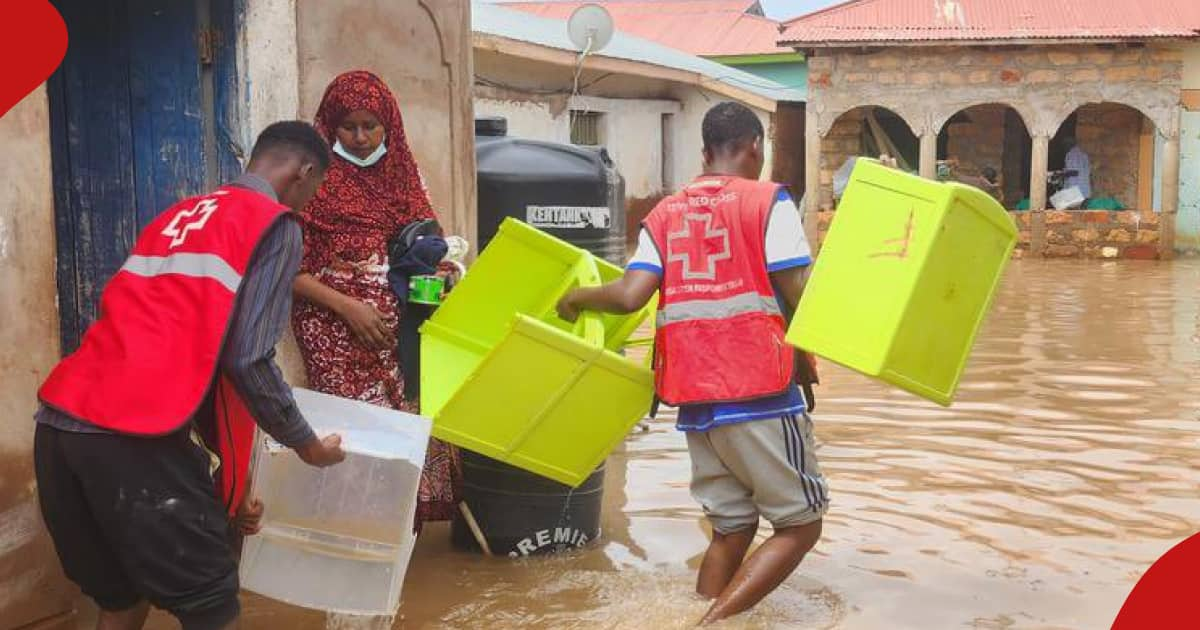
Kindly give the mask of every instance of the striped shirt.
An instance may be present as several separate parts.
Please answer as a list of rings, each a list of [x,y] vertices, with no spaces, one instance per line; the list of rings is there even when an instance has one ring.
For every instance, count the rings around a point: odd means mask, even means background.
[[[233,312],[228,336],[220,357],[221,370],[229,378],[259,426],[277,441],[292,448],[315,438],[313,430],[302,416],[275,360],[275,348],[287,324],[292,302],[292,287],[303,252],[302,232],[298,223],[290,216],[275,223],[264,235],[249,264]],[[38,422],[66,431],[82,433],[106,433],[110,431],[43,405],[34,416]],[[232,184],[258,192],[277,202],[273,188],[261,177],[244,173]],[[211,391],[194,420],[199,424],[208,424],[209,419],[198,417],[211,411]]]

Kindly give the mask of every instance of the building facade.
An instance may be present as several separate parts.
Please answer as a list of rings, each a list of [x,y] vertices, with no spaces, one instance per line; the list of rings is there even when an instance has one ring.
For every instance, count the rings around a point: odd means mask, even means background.
[[[1153,10],[1124,16],[1124,5],[1098,13],[1032,3],[1033,21],[1005,13],[973,14],[968,4],[947,0],[935,13],[916,0],[857,0],[790,21],[782,39],[808,54],[809,76],[806,180],[811,191],[806,208],[814,231],[824,229],[836,208],[833,177],[849,156],[877,156],[881,143],[901,158],[901,165],[930,178],[950,170],[952,178],[977,183],[984,172],[994,172],[991,190],[1013,213],[1021,229],[1021,254],[1055,257],[1168,258],[1192,241],[1197,228],[1188,203],[1180,203],[1195,177],[1181,177],[1184,160],[1185,89],[1196,31],[1165,2],[1157,18]],[[1100,208],[1085,212],[1055,212],[1047,200],[1056,189],[1054,174],[1064,170],[1071,138],[1090,157],[1092,196]],[[1076,24],[1078,14],[1097,20],[1096,24]]]

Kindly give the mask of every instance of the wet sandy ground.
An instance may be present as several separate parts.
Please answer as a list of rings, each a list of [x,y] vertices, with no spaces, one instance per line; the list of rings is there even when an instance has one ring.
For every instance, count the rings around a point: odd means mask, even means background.
[[[832,503],[821,544],[784,587],[752,613],[722,625],[732,628],[1107,628],[1134,583],[1154,559],[1200,527],[1200,395],[1199,262],[1182,261],[1175,264],[1017,261],[1011,268],[993,313],[981,335],[956,405],[946,410],[826,363],[815,421],[821,461],[830,480]],[[541,560],[487,559],[450,550],[446,527],[428,527],[410,567],[398,628],[686,628],[706,607],[690,595],[694,573],[707,541],[704,520],[688,493],[689,465],[683,439],[666,416],[632,438],[609,460],[603,540],[582,553]],[[243,628],[324,629],[324,616],[247,595]],[[175,626],[156,614],[153,629]]]

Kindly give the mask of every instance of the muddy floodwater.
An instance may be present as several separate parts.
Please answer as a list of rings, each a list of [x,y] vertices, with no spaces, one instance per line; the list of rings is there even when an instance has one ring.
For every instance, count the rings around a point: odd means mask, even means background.
[[[956,404],[948,410],[826,364],[815,419],[820,458],[830,484],[832,501],[822,541],[794,576],[752,613],[721,625],[730,628],[1107,628],[1132,586],[1153,560],[1200,527],[1200,328],[1200,263],[1057,263],[1018,261],[1010,268],[994,310],[981,333]],[[708,535],[699,509],[688,494],[689,464],[684,441],[665,416],[631,439],[609,460],[602,541],[581,553],[539,560],[486,559],[450,550],[445,527],[427,527],[410,568],[398,628],[687,628],[706,608],[689,593]],[[243,628],[324,629],[325,617],[247,595]],[[172,627],[156,614],[154,628]]]

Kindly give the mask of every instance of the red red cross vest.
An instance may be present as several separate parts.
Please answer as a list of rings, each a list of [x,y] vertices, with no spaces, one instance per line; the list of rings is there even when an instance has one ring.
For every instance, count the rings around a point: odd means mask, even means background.
[[[744,401],[784,393],[788,388],[794,372],[794,352],[785,341],[786,323],[775,296],[766,265],[765,236],[771,209],[780,189],[779,185],[731,177],[701,177],[678,193],[661,201],[643,223],[655,244],[663,262],[655,343],[655,365],[656,387],[659,398],[671,405]]]
[[[255,423],[231,383],[219,373],[218,361],[243,276],[260,237],[289,209],[256,192],[228,185],[208,195],[184,200],[155,218],[141,233],[127,261],[105,288],[101,297],[99,317],[86,333],[78,350],[57,365],[38,393],[43,403],[75,418],[123,434],[150,436],[167,435],[184,427],[200,408],[211,388],[215,387],[215,446],[222,461],[218,492],[233,512],[240,503],[247,478]]]

